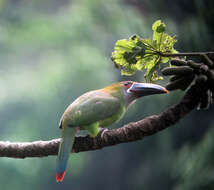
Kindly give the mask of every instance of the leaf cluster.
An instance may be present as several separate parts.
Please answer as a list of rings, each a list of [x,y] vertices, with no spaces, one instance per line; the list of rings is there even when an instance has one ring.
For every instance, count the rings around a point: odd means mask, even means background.
[[[165,32],[166,26],[160,19],[154,23],[152,27],[153,33],[153,37],[151,38],[144,39],[137,35],[134,35],[128,39],[123,39],[117,41],[114,48],[114,52],[112,52],[112,60],[117,67],[121,68],[121,74],[129,76],[135,74],[136,70],[143,71],[145,68],[146,72],[144,76],[146,81],[147,82],[153,82],[157,80],[162,79],[162,77],[159,77],[157,71],[161,63],[166,63],[170,60],[170,56],[166,56],[163,54],[172,54],[178,52],[174,49],[174,45],[176,42],[175,36],[171,36]]]

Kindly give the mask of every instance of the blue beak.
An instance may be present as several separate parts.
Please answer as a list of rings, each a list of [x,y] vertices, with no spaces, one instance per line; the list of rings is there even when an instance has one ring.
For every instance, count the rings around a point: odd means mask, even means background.
[[[150,83],[140,83],[134,82],[130,88],[127,90],[130,92],[135,93],[135,95],[139,97],[151,95],[156,94],[163,94],[168,93],[168,90],[165,88],[159,85]]]

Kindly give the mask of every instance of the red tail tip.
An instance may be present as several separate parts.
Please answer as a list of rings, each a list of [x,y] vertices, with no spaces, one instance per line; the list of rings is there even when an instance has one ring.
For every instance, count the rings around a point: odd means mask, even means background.
[[[64,178],[66,171],[60,173],[56,173],[56,181],[58,182],[62,182]]]

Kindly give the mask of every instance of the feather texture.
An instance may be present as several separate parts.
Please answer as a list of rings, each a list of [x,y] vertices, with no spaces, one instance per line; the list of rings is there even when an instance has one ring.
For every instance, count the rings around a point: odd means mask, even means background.
[[[68,160],[72,146],[73,145],[75,136],[76,130],[75,128],[68,127],[64,127],[62,133],[62,138],[60,143],[58,155],[57,159],[56,172],[56,181],[59,182],[59,181],[62,182],[64,177],[67,165]]]

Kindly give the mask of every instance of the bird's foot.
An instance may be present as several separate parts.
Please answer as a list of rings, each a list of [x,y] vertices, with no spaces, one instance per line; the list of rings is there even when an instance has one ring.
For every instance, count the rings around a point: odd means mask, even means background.
[[[101,138],[103,138],[104,133],[108,131],[108,129],[106,128],[101,128],[100,126],[99,131]]]

